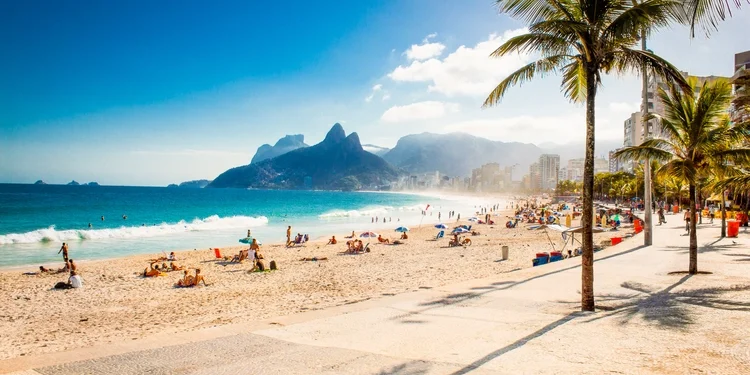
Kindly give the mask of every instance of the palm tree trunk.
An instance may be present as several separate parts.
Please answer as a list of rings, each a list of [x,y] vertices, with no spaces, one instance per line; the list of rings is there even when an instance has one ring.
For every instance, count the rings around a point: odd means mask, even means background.
[[[698,272],[697,263],[697,235],[696,231],[697,227],[697,221],[695,216],[696,210],[696,189],[695,185],[691,183],[689,186],[689,199],[690,205],[689,209],[690,215],[689,254],[689,274],[695,274]]]
[[[581,291],[582,299],[581,309],[584,311],[594,311],[595,307],[594,294],[594,280],[593,263],[594,259],[593,244],[593,202],[595,139],[595,122],[596,68],[587,66],[586,68],[587,72],[586,80],[587,86],[586,109],[586,145],[583,180],[582,249],[582,287]]]
[[[726,190],[722,189],[721,196],[722,201],[721,202],[721,234],[720,238],[725,238],[726,236],[726,210],[725,203],[726,199],[725,195],[725,191]]]

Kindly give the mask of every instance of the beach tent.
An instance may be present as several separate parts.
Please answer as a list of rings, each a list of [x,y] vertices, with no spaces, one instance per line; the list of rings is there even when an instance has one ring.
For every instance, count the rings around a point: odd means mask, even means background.
[[[401,227],[396,228],[395,231],[398,232],[402,232],[400,233],[407,232],[410,230],[406,227],[401,226]]]
[[[528,230],[544,230],[552,247],[553,251],[555,250],[555,246],[553,241],[551,239],[547,230],[548,229],[554,230],[559,232],[564,233],[568,228],[564,226],[555,224],[543,224],[541,225],[535,225],[527,227]]]
[[[571,246],[575,246],[575,242],[581,243],[581,241],[576,239],[575,238],[574,234],[583,232],[583,227],[581,226],[569,228],[562,232],[562,238],[564,242],[563,251],[568,243],[569,238]],[[594,226],[596,227],[591,228],[593,233],[601,233],[605,231],[603,228]]]

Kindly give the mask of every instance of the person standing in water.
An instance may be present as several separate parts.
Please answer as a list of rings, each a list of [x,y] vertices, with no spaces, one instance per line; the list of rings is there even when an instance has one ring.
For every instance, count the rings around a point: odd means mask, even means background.
[[[101,216],[101,221],[104,221],[105,219],[105,217],[103,216]]]
[[[66,265],[68,264],[68,247],[67,243],[63,243],[59,251],[58,252],[59,255],[62,251],[62,254],[63,258]]]

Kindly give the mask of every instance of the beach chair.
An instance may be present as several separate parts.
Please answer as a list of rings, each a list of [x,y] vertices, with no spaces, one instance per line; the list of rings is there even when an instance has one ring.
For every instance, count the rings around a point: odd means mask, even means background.
[[[219,248],[214,248],[213,251],[214,249],[215,258],[218,259],[222,259],[221,253]]]
[[[444,232],[442,229],[436,236],[436,240],[444,237]]]

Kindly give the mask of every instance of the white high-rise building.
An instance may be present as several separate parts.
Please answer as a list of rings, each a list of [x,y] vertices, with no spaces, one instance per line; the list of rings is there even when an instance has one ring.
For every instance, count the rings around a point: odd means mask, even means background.
[[[542,190],[550,190],[555,189],[557,185],[560,166],[560,157],[556,154],[542,154],[539,158],[539,168],[540,182]]]

